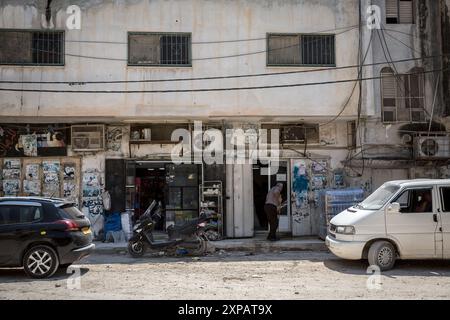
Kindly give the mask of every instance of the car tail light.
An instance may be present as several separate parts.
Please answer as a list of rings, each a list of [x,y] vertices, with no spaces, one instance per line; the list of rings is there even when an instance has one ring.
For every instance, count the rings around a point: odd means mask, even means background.
[[[66,226],[66,231],[79,231],[79,226],[76,222],[72,220],[65,219],[63,220],[59,220],[54,223],[61,224],[62,224]]]

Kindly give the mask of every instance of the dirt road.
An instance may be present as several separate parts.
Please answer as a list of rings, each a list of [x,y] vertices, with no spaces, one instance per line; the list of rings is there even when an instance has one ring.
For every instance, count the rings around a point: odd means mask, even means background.
[[[302,252],[284,252],[267,254],[225,253],[212,255],[198,259],[188,258],[147,257],[139,260],[135,260],[125,255],[94,255],[77,264],[80,269],[81,277],[77,278],[68,275],[62,271],[49,280],[29,280],[20,269],[0,269],[0,299],[6,299],[393,299],[450,299],[450,262],[436,261],[416,262],[399,262],[394,270],[384,273],[379,277],[373,277],[369,282],[371,290],[367,287],[369,276],[366,272],[367,264],[363,262],[343,261],[328,253]]]

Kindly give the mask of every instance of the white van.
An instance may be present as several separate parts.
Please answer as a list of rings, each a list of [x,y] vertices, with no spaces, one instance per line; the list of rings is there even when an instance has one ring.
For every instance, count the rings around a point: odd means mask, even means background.
[[[368,259],[370,265],[377,265],[382,270],[390,270],[394,265],[396,259],[450,259],[450,179],[444,180],[436,180],[424,179],[387,182],[378,189],[361,203],[335,216],[330,222],[326,243],[331,252],[340,258],[353,260]]]

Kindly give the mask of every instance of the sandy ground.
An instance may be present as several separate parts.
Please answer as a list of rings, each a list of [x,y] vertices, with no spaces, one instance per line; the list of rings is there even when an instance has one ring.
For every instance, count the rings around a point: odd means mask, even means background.
[[[189,258],[147,257],[137,260],[121,254],[111,255],[98,254],[87,258],[75,266],[80,267],[81,276],[77,279],[60,270],[53,278],[46,280],[29,280],[20,269],[0,269],[0,299],[6,299],[393,299],[450,299],[450,261],[408,261],[398,262],[396,268],[370,280],[371,290],[367,287],[369,276],[366,272],[368,266],[366,262],[341,260],[326,252],[289,252],[258,254],[251,255],[239,252],[231,253],[222,252],[199,258]]]

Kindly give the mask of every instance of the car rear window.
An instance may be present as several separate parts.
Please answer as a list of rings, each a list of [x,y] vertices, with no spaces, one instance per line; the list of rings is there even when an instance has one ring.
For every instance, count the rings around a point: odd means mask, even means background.
[[[71,219],[81,219],[86,217],[84,215],[76,206],[72,205],[65,205],[58,208],[58,211],[62,218]]]

